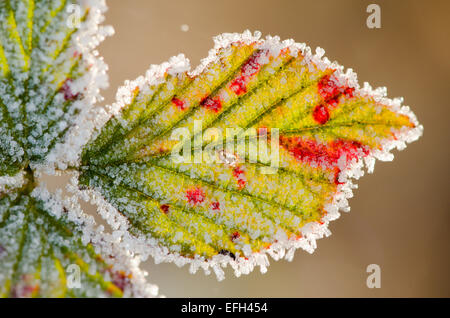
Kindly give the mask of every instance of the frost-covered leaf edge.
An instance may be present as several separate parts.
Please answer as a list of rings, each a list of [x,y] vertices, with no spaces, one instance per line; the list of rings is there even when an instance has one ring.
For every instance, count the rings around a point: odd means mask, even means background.
[[[78,91],[83,92],[83,99],[77,102],[84,104],[80,107],[80,112],[76,117],[70,128],[64,135],[64,139],[57,143],[55,145],[48,154],[44,163],[33,164],[32,168],[44,170],[52,174],[56,168],[63,170],[69,166],[76,165],[78,156],[82,148],[89,138],[95,126],[105,118],[103,107],[97,104],[105,99],[99,92],[109,86],[107,71],[108,67],[96,49],[105,38],[114,34],[114,30],[112,26],[102,24],[105,18],[104,14],[107,10],[106,0],[80,0],[81,4],[89,7],[89,11],[87,16],[72,38],[72,44],[77,52],[81,54],[83,62],[91,66],[88,72],[80,78],[74,80],[70,85],[74,89],[72,93],[76,95]]]

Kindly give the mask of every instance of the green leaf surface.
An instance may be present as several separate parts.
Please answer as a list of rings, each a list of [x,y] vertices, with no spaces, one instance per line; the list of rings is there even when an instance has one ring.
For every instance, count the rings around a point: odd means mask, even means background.
[[[258,257],[268,252],[278,258],[287,250],[290,259],[295,248],[302,247],[311,252],[315,247],[315,239],[328,234],[327,223],[338,217],[338,209],[347,209],[347,199],[351,194],[351,177],[359,177],[365,161],[372,170],[374,158],[387,159],[392,148],[403,148],[404,144],[419,138],[422,129],[408,107],[400,105],[401,99],[388,100],[382,90],[373,90],[368,86],[360,87],[351,71],[344,73],[342,67],[323,58],[320,49],[315,56],[306,45],[269,37],[264,41],[248,33],[217,36],[215,48],[201,66],[191,73],[183,56],[174,57],[167,64],[152,67],[147,75],[127,84],[121,91],[120,98],[116,104],[121,109],[94,136],[84,149],[81,159],[79,184],[99,191],[129,223],[129,231],[136,238],[157,242],[156,249],[149,253],[163,260],[182,259],[180,263],[205,261],[209,264],[251,264],[238,272],[247,272],[256,264],[266,267],[267,259]],[[263,157],[250,160],[258,147],[270,149],[267,157],[276,156],[280,164],[274,168],[271,161]],[[187,145],[188,150],[203,150],[199,158],[191,151],[180,163],[171,155]],[[236,147],[227,148],[227,128],[243,128],[236,135]],[[224,132],[213,141],[205,137],[210,127]],[[180,130],[190,135],[181,142],[173,135]],[[216,162],[207,162],[209,152]],[[273,140],[278,140],[278,146],[272,147]],[[249,142],[246,147],[238,142]]]

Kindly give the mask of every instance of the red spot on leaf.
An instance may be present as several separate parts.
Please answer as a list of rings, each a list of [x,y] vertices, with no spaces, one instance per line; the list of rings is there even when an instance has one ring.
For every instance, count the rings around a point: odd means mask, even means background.
[[[116,286],[121,290],[124,291],[126,287],[130,284],[130,281],[131,275],[126,275],[125,272],[121,271],[116,271],[118,272],[112,272],[112,283]]]
[[[339,102],[339,96],[344,95],[348,98],[353,97],[355,89],[345,85],[341,86],[337,85],[336,80],[329,75],[326,75],[319,81],[318,86],[318,92],[325,102],[331,106],[336,107]]]
[[[339,88],[336,84],[334,80],[333,81],[330,75],[326,75],[319,81],[318,86],[318,91],[321,96],[325,101],[329,99],[338,95],[339,93]]]
[[[202,100],[200,104],[204,107],[215,112],[217,112],[221,110],[222,106],[222,104],[219,98],[217,97],[213,98],[207,97]]]
[[[37,285],[24,285],[26,286],[15,287],[12,292],[12,296],[15,298],[28,298],[32,297],[33,293],[38,291],[39,290],[39,286]]]
[[[28,298],[33,296],[33,293],[36,293],[39,289],[39,285],[33,282],[34,279],[32,274],[25,274],[21,276],[21,281],[15,286],[11,289],[11,296],[14,298]]]
[[[345,159],[344,163],[347,164],[354,159],[359,159],[359,156],[365,156],[369,153],[368,148],[355,141],[341,140],[341,139],[332,141],[326,144],[319,143],[314,140],[306,139],[299,137],[290,137],[280,136],[280,144],[285,148],[296,158],[301,161],[311,163],[323,164],[328,167],[337,168],[339,160],[345,155]]]
[[[162,204],[160,207],[161,211],[165,214],[168,214],[169,210],[169,205],[166,204]]]
[[[246,93],[247,91],[245,79],[243,76],[239,76],[238,78],[234,79],[230,85],[230,89],[237,95],[241,95]]]
[[[338,106],[339,102],[338,97],[334,97],[336,98],[332,98],[327,101],[327,105],[332,106],[330,107],[336,108]]]
[[[254,75],[260,70],[261,66],[261,65],[258,60],[264,55],[265,55],[269,54],[267,50],[262,50],[264,51],[259,51],[255,54],[250,57],[241,68],[241,74],[245,76],[250,76]]]
[[[264,55],[268,55],[268,51],[264,50],[265,51],[259,51],[249,58],[242,67],[240,71],[240,75],[232,81],[230,85],[230,89],[237,95],[241,95],[247,92],[247,85],[252,76],[259,72],[261,68],[261,64],[259,63],[259,59]]]
[[[350,98],[354,96],[354,93],[355,89],[350,87],[346,87],[348,88],[345,88],[344,93],[348,98]]]
[[[230,237],[231,240],[234,241],[240,238],[240,233],[237,231],[236,231],[232,233]]]
[[[347,86],[340,86],[336,84],[336,79],[329,75],[325,75],[318,83],[318,92],[324,101],[315,107],[312,114],[315,121],[322,125],[328,121],[330,117],[330,110],[337,107],[339,103],[339,97],[343,95],[349,98],[354,96],[354,89]]]
[[[238,166],[233,169],[233,175],[236,179],[238,184],[239,189],[240,189],[244,188],[246,184],[245,175],[245,171],[241,168]]]
[[[205,199],[205,195],[202,189],[198,188],[194,188],[194,189],[187,190],[186,195],[186,197],[189,203],[193,205],[195,205],[199,203],[202,203]]]
[[[175,97],[173,97],[171,101],[171,102],[181,110],[184,110],[186,108],[185,103],[181,100]]]
[[[330,117],[329,112],[326,105],[320,104],[315,107],[313,111],[313,117],[315,121],[322,125],[326,123],[329,119]]]

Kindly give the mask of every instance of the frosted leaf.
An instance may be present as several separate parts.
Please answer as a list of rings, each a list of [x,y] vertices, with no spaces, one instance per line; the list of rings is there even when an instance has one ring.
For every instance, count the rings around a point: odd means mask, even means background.
[[[100,58],[95,56],[94,48],[112,31],[109,27],[99,26],[103,19],[102,12],[106,9],[104,1],[81,0],[77,1],[55,0],[32,1],[24,0],[0,1],[0,154],[2,158],[0,165],[0,175],[13,175],[26,166],[76,158],[76,152],[85,141],[86,136],[78,134],[77,138],[66,139],[66,133],[79,123],[84,122],[96,101],[100,99],[99,90],[107,85],[105,72],[106,67]],[[49,158],[49,154],[53,149],[54,153]]]
[[[137,261],[122,249],[111,237],[97,229],[92,219],[85,216],[69,201],[63,201],[51,195],[43,188],[36,188],[30,192],[34,185],[28,183],[22,188],[0,199],[0,297],[119,297],[126,296],[131,297],[154,296],[156,291],[154,287],[145,283],[144,274],[136,268]]]
[[[107,86],[106,67],[94,49],[113,30],[109,27],[99,26],[106,8],[104,1],[84,0],[75,1],[57,0],[30,1],[26,0],[0,0],[0,297],[124,297],[157,296],[157,287],[146,283],[146,273],[139,270],[140,258],[123,249],[116,236],[104,233],[102,227],[96,227],[94,220],[82,213],[74,198],[63,199],[51,195],[42,186],[36,187],[42,171],[64,168],[78,159],[81,146],[85,144],[97,120],[102,120],[93,107],[96,101],[100,100],[99,89]]]
[[[224,34],[215,38],[215,47],[197,69],[189,71],[189,62],[181,55],[159,66],[152,66],[145,76],[126,83],[118,92],[117,101],[111,108],[113,116],[102,128],[96,131],[82,153],[79,178],[79,187],[92,194],[92,188],[103,196],[102,214],[118,232],[127,248],[143,256],[152,255],[156,262],[173,261],[178,265],[191,264],[191,272],[201,268],[208,272],[211,267],[219,278],[223,278],[222,266],[230,265],[238,276],[249,273],[257,265],[264,273],[268,264],[267,253],[274,259],[292,259],[295,248],[302,248],[311,253],[316,247],[316,239],[330,235],[327,224],[339,216],[339,210],[348,211],[347,199],[352,196],[352,178],[357,179],[363,175],[365,162],[372,171],[374,159],[388,160],[393,148],[403,149],[406,143],[417,139],[423,132],[413,113],[397,99],[387,99],[385,89],[373,90],[367,83],[361,88],[357,83],[356,74],[323,57],[324,51],[319,48],[314,55],[308,46],[290,40],[281,42],[278,37],[260,38],[260,34],[246,31],[242,34]],[[173,160],[172,151],[180,145],[170,137],[177,128],[189,135],[184,144],[191,150],[205,150],[210,146],[224,145],[226,127],[256,130],[253,140],[263,141],[272,153],[278,154],[279,166],[274,167],[262,158],[252,161],[252,151],[236,147],[233,152],[215,151],[220,160],[210,163],[192,153],[180,161]],[[213,127],[225,133],[213,142],[204,139],[195,145],[195,139]],[[237,142],[251,140],[244,133],[237,133]],[[275,127],[279,133],[279,146],[271,148],[276,133]],[[203,125],[199,131],[195,126],[200,120]]]

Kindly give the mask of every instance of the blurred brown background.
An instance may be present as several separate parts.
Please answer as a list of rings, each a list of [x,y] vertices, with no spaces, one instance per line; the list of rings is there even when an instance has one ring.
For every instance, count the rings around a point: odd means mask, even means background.
[[[191,276],[186,267],[180,269],[172,264],[155,265],[151,259],[144,266],[149,272],[149,280],[159,285],[161,293],[173,297],[183,296],[220,297],[385,297],[450,296],[450,257],[448,244],[450,240],[449,159],[449,127],[450,19],[450,1],[260,1],[229,0],[223,1],[180,1],[108,0],[110,9],[106,16],[106,23],[114,26],[117,33],[99,48],[110,68],[110,88],[105,93],[107,103],[113,102],[117,87],[126,79],[132,79],[144,74],[150,64],[158,64],[179,53],[185,53],[194,68],[212,46],[212,36],[225,32],[241,32],[247,29],[307,43],[312,49],[319,45],[326,50],[327,57],[355,70],[358,74],[360,82],[368,81],[374,86],[387,86],[389,97],[405,96],[405,104],[410,105],[425,128],[423,137],[403,152],[396,152],[394,162],[376,164],[375,174],[363,177],[350,203],[352,211],[331,224],[332,236],[318,242],[318,248],[313,255],[298,250],[293,262],[272,262],[267,273],[263,275],[257,270],[250,275],[236,278],[230,270],[224,282],[218,282],[213,274],[206,276],[201,272]],[[381,265],[381,289],[366,288],[366,266],[373,263]],[[381,29],[368,29],[366,8],[371,2],[381,5]],[[182,24],[189,25],[189,31],[181,31]]]

